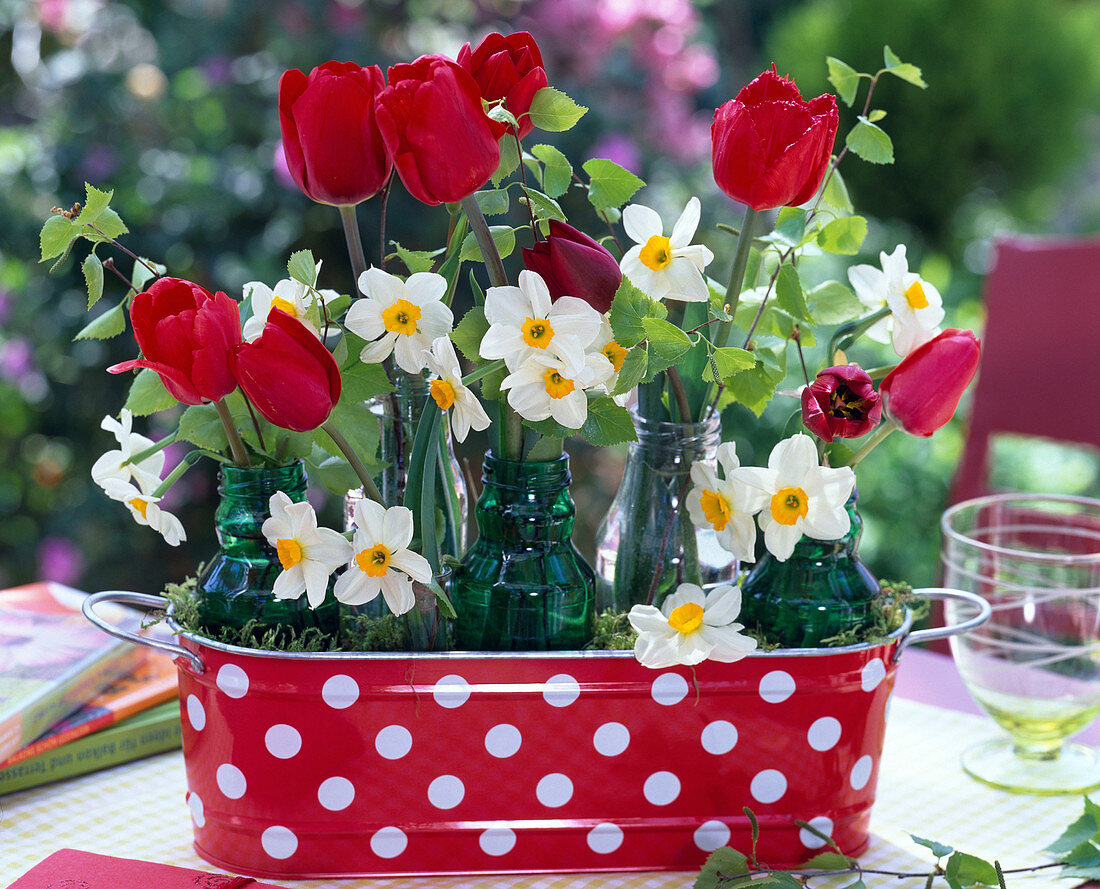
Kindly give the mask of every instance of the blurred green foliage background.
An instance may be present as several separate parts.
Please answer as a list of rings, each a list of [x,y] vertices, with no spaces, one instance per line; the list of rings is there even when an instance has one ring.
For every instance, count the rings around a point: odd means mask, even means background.
[[[579,127],[555,141],[576,162],[605,155],[634,170],[651,184],[637,199],[674,216],[691,193],[704,200],[703,237],[718,257],[711,273],[724,282],[733,245],[714,223],[739,224],[740,211],[714,188],[709,169],[709,123],[713,110],[772,60],[811,96],[826,89],[824,57],[832,54],[865,71],[878,68],[883,43],[924,70],[928,91],[886,82],[877,97],[898,156],[892,168],[845,162],[855,206],[875,216],[862,261],[877,263],[878,252],[906,242],[911,264],[944,292],[950,326],[981,327],[980,284],[992,237],[1000,231],[1094,232],[1100,229],[1100,5],[1092,0],[971,0],[829,0],[690,3],[686,0],[416,0],[412,2],[171,0],[0,0],[0,200],[5,226],[0,252],[0,585],[52,577],[87,589],[128,588],[152,591],[189,573],[212,552],[213,467],[190,472],[169,495],[191,538],[173,550],[93,487],[88,468],[113,442],[98,424],[122,405],[127,383],[103,368],[136,352],[131,339],[71,342],[86,320],[80,269],[70,262],[51,276],[37,261],[37,232],[52,209],[82,199],[84,181],[115,190],[114,204],[132,228],[129,249],[167,263],[170,273],[237,296],[247,280],[278,281],[290,251],[307,247],[325,262],[320,285],[348,292],[352,285],[335,210],[312,204],[292,186],[280,165],[276,99],[279,74],[288,67],[310,68],[330,58],[384,66],[431,51],[451,54],[490,30],[531,30],[542,47],[550,82],[592,109]],[[860,470],[865,559],[882,576],[930,584],[938,562],[938,520],[962,439],[957,421],[929,441],[893,436]],[[579,546],[591,556],[596,527],[618,483],[624,453],[574,447]],[[1024,449],[1008,456],[1018,473],[1007,483],[1096,492],[1096,463]],[[397,187],[391,199],[387,236],[415,249],[434,249],[445,235],[446,215],[415,203]],[[733,431],[743,463],[762,463],[793,408],[779,403],[759,422],[746,413]],[[369,258],[378,256],[377,203],[359,209]],[[460,454],[476,468],[483,442],[472,439]],[[600,234],[578,203],[577,226]],[[123,296],[110,282],[100,312]],[[171,418],[155,417],[151,437],[167,432]]]

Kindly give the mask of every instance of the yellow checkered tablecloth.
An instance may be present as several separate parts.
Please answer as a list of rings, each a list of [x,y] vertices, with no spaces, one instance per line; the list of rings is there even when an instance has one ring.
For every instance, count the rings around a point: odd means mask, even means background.
[[[910,871],[928,868],[932,859],[908,839],[911,832],[987,858],[999,858],[1005,868],[1038,864],[1048,859],[1039,851],[1082,812],[1080,798],[1015,796],[990,789],[966,777],[958,763],[963,748],[997,732],[986,718],[895,698],[889,713],[887,735],[872,825],[872,844],[860,861],[868,869]],[[192,849],[182,756],[178,751],[49,786],[0,798],[0,885],[5,886],[51,852],[65,847],[213,871]],[[641,889],[684,889],[693,885],[694,873],[631,873],[621,874],[285,881],[265,881],[303,889]],[[1069,884],[1048,873],[1009,880],[1011,889],[1065,889]],[[895,877],[868,875],[864,881],[871,888],[899,885]]]

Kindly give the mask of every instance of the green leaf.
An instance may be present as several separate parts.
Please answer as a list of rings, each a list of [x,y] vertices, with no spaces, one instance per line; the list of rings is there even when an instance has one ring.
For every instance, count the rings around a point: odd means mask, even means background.
[[[71,220],[61,215],[52,215],[45,222],[40,233],[40,240],[41,262],[66,254],[72,242],[80,234]]]
[[[563,92],[551,87],[544,87],[537,92],[533,98],[529,112],[530,119],[534,126],[547,132],[563,132],[572,128],[588,110],[587,107],[579,105]]]
[[[833,220],[827,224],[817,233],[817,245],[827,252],[844,255],[857,255],[867,234],[867,222],[865,218],[860,216],[848,216]]]
[[[87,308],[91,309],[99,300],[103,293],[104,275],[102,263],[94,253],[89,253],[82,264],[82,270],[88,293],[88,301]]]
[[[122,302],[92,320],[74,336],[74,340],[91,339],[109,339],[124,332],[126,328],[126,315]]]
[[[566,427],[560,424],[552,418],[548,418],[540,421],[529,420],[523,419],[523,425],[533,430],[545,438],[550,439],[564,439],[578,432],[578,429]]]
[[[479,363],[483,360],[479,353],[479,349],[481,341],[489,327],[485,314],[483,306],[476,305],[467,311],[459,323],[454,329],[451,335],[451,339],[455,346],[472,362]]]
[[[339,496],[345,495],[348,491],[360,487],[361,483],[345,459],[331,455],[314,442],[311,453],[305,458],[310,466],[309,478],[319,480],[329,491]]]
[[[175,406],[178,402],[166,389],[158,374],[149,368],[142,368],[133,379],[124,407],[132,412],[136,416],[145,416]]]
[[[290,257],[287,264],[287,271],[290,278],[303,283],[311,287],[315,287],[317,274],[316,267],[316,262],[311,251],[307,250],[301,250],[293,253]]]
[[[754,354],[756,361],[755,367],[737,374],[727,381],[725,392],[727,398],[742,404],[759,417],[774,394],[777,387],[783,380],[785,365],[778,367],[764,359],[759,349]]]
[[[868,162],[878,164],[886,164],[893,163],[894,159],[892,142],[889,136],[883,130],[863,116],[860,116],[857,123],[848,134],[846,138],[846,145],[857,155]]]
[[[500,386],[508,373],[507,368],[501,368],[497,370],[489,373],[479,381],[483,398],[491,400],[496,400],[500,398]]]
[[[179,428],[179,437],[199,447],[214,451],[225,451],[228,446],[226,431],[213,404],[190,405],[181,416]]]
[[[377,454],[380,438],[380,427],[378,421],[365,402],[341,400],[332,411],[329,422],[345,437],[357,455],[369,466],[378,466]],[[314,441],[326,451],[334,456],[343,456],[328,434],[319,428],[314,433]]]
[[[531,206],[533,214],[539,219],[556,219],[560,221],[566,221],[566,216],[557,201],[538,191],[528,187],[524,187],[525,195]]]
[[[925,847],[931,850],[933,855],[938,859],[950,855],[955,851],[953,847],[940,843],[937,841],[923,838],[913,834],[910,834],[911,839],[917,844]]]
[[[565,154],[555,147],[547,144],[538,144],[531,149],[531,153],[543,163],[543,190],[547,196],[556,199],[565,194],[572,182],[573,169]]]
[[[629,411],[615,402],[610,396],[599,396],[589,400],[587,417],[582,428],[582,435],[592,445],[598,447],[607,447],[626,442],[636,441],[636,432]]]
[[[1094,815],[1086,812],[1076,820],[1056,839],[1043,850],[1058,854],[1070,851],[1082,843],[1090,840],[1095,836],[1100,828]]]
[[[341,371],[342,384],[340,401],[364,402],[376,396],[392,392],[393,388],[382,364],[366,364],[358,360]]]
[[[822,203],[840,214],[849,214],[853,212],[854,208],[844,181],[838,169],[834,168],[829,175],[828,180],[822,195]]]
[[[129,231],[116,212],[112,209],[106,208],[101,213],[95,222],[96,232],[88,226],[81,227],[81,233],[85,238],[94,243],[106,242],[125,234]]]
[[[439,251],[418,251],[405,248],[399,242],[391,241],[394,246],[396,255],[403,262],[410,273],[427,272],[431,271],[435,257]]]
[[[740,372],[754,368],[756,363],[753,353],[743,349],[731,347],[715,349],[710,356],[703,374],[703,379],[709,382],[722,383]]]
[[[1100,850],[1091,841],[1084,841],[1065,854],[1059,855],[1060,860],[1066,864],[1078,867],[1100,868]]]
[[[875,123],[883,119],[887,116],[887,111],[880,109],[873,109],[868,116],[868,120]]]
[[[796,269],[789,263],[784,263],[779,270],[776,282],[776,299],[778,306],[795,318],[802,321],[811,321],[804,297],[801,283]]]
[[[616,342],[628,349],[648,337],[644,322],[648,318],[664,319],[668,312],[662,304],[651,299],[638,289],[624,276],[613,300],[609,313],[609,319]]]
[[[515,229],[510,226],[491,226],[490,230],[501,259],[507,258],[515,248]],[[481,250],[477,243],[475,235],[472,231],[465,237],[461,248],[460,261],[483,262]]]
[[[806,301],[811,315],[817,324],[830,325],[840,324],[860,316],[865,310],[864,306],[850,289],[838,281],[827,281],[805,292]]]
[[[486,115],[491,119],[505,124],[518,130],[519,126],[518,122],[513,114],[501,103],[488,105],[483,98],[483,107],[488,106],[486,109]]]
[[[496,170],[491,177],[492,184],[496,187],[520,165],[520,153],[514,137],[511,133],[506,133],[498,142],[500,153],[500,161]]]
[[[482,212],[486,216],[502,215],[507,213],[510,205],[507,189],[489,189],[476,192],[474,196]]]
[[[804,867],[813,869],[824,870],[845,870],[851,868],[855,865],[856,860],[835,852],[823,852],[815,856],[805,863]]]
[[[86,199],[78,216],[73,220],[74,226],[81,226],[95,224],[107,209],[113,195],[113,191],[104,192],[96,188],[89,183],[85,183]]]
[[[675,325],[665,320],[656,318],[645,318],[642,322],[650,348],[650,354],[672,362],[680,358],[691,348],[692,342],[690,338]]]
[[[143,257],[135,261],[131,278],[131,284],[136,292],[141,292],[144,288],[145,284],[154,277],[154,271],[156,275],[164,275],[166,272],[166,267],[149,259]]]
[[[887,71],[897,77],[911,84],[924,89],[928,87],[922,76],[922,71],[918,66],[908,63],[903,63],[887,44],[884,48],[884,60]]]
[[[728,846],[724,846],[717,849],[708,856],[694,884],[694,889],[717,889],[720,879],[720,875],[735,875],[748,874],[749,870],[746,856]]]
[[[779,212],[774,229],[760,240],[787,247],[797,247],[802,244],[805,233],[807,212],[804,208],[792,207],[783,207]]]
[[[997,886],[998,882],[996,870],[993,864],[985,860],[966,853],[955,851],[948,860],[945,869],[944,878],[953,889],[962,889],[974,885]]]
[[[629,392],[639,384],[647,381],[648,361],[648,347],[644,344],[634,346],[629,350],[619,371],[613,395],[620,395]]]
[[[590,178],[588,197],[592,205],[598,210],[617,209],[623,206],[639,189],[645,185],[644,181],[628,170],[609,160],[601,158],[595,158],[584,162],[583,169]]]
[[[837,91],[838,96],[846,106],[851,106],[858,92],[859,80],[859,73],[853,68],[842,61],[833,57],[827,57],[826,61],[829,73],[827,78]]]

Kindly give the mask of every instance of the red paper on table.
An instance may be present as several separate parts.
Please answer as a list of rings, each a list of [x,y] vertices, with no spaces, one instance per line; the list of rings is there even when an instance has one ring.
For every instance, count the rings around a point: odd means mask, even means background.
[[[281,889],[272,884],[259,882],[247,877],[199,871],[185,868],[109,856],[69,849],[64,849],[52,854],[10,885],[7,889],[58,889],[62,887],[79,887],[83,889],[216,889]]]

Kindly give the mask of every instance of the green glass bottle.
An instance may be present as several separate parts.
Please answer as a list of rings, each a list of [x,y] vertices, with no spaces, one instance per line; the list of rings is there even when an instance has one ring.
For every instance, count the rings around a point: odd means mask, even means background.
[[[818,648],[824,640],[866,626],[871,616],[873,602],[881,596],[879,583],[859,558],[856,551],[863,523],[856,510],[856,495],[854,491],[845,507],[851,522],[849,532],[838,540],[826,541],[803,537],[795,546],[793,554],[783,563],[766,552],[742,584],[743,602],[740,622],[750,629],[759,628],[769,640],[790,648]]]
[[[468,650],[511,651],[580,649],[591,640],[594,630],[594,573],[570,539],[576,513],[569,491],[568,457],[546,462],[512,462],[487,456],[484,462],[483,491],[474,509],[479,535],[454,572],[450,587],[452,600],[458,616],[455,629],[456,648]]]
[[[253,639],[257,641],[270,630],[285,627],[298,633],[311,626],[335,635],[339,627],[339,605],[330,591],[325,602],[316,610],[310,609],[305,594],[297,599],[276,599],[271,590],[282,569],[277,552],[267,541],[261,529],[265,520],[270,517],[269,501],[272,494],[283,490],[295,503],[306,500],[306,476],[302,462],[271,468],[222,466],[219,483],[220,501],[215,514],[216,532],[221,545],[198,579],[196,592],[200,622],[207,635],[215,635],[223,628],[239,629],[254,619]]]

